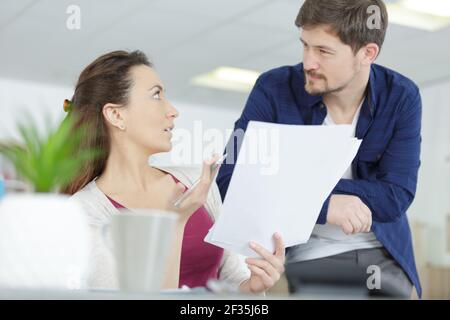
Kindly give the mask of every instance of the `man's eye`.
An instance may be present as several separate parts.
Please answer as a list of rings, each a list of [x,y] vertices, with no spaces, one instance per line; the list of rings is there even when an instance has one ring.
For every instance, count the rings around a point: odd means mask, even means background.
[[[327,51],[323,50],[319,50],[321,54],[331,54]]]

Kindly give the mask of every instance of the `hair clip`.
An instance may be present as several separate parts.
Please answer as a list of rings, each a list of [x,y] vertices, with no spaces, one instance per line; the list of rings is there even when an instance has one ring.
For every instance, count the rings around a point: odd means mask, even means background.
[[[63,104],[64,111],[68,113],[69,112],[72,110],[72,101],[71,101],[67,99],[64,100],[64,106]]]

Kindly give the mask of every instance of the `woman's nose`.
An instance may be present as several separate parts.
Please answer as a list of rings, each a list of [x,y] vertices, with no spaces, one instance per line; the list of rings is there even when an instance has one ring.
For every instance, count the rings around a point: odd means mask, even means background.
[[[177,118],[179,115],[179,113],[177,109],[169,102],[168,101],[169,111],[167,115],[170,118]]]

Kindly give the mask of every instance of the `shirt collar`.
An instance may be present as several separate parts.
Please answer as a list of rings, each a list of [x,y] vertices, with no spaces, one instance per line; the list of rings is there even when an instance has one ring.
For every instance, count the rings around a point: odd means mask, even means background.
[[[369,98],[368,101],[367,105],[369,109],[371,116],[373,116],[374,115],[377,103],[376,84],[376,76],[374,67],[372,64],[369,77],[369,82],[367,88],[366,94],[366,98]]]

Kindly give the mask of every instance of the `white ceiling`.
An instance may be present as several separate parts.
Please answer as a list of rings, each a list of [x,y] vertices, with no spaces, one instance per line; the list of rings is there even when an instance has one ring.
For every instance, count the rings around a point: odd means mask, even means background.
[[[150,56],[167,87],[169,97],[179,101],[231,108],[242,108],[247,95],[212,89],[200,88],[189,85],[189,78],[222,65],[241,67],[264,71],[276,66],[298,63],[301,59],[301,49],[294,21],[302,1],[296,0],[132,0],[125,1],[89,0],[1,0],[0,5],[0,77],[22,79],[68,85],[73,85],[84,66],[101,54],[116,49],[141,49]],[[391,24],[378,63],[391,67],[410,77],[423,87],[450,78],[450,28],[434,32],[426,32]],[[66,29],[67,7],[74,4],[81,8],[81,30],[70,30]]]

